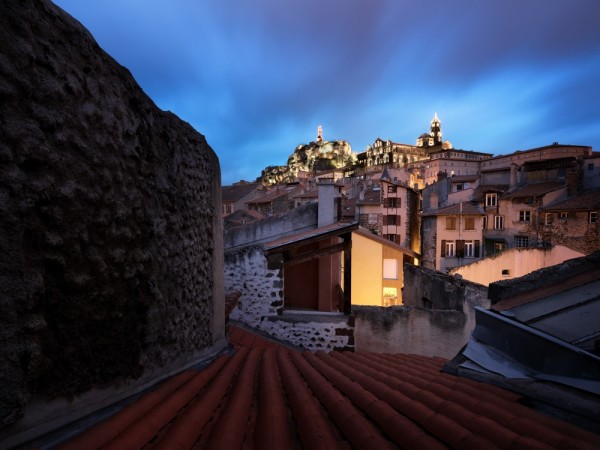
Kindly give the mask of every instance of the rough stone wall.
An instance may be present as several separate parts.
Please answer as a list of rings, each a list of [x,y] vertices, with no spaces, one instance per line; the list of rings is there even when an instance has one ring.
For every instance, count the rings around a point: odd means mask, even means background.
[[[465,303],[473,301],[477,304],[485,304],[487,300],[487,287],[465,280],[460,277],[447,275],[438,271],[408,264],[404,264],[404,276],[403,301],[406,306],[423,307],[434,309],[463,311]]]
[[[487,297],[487,289],[483,286],[420,267],[404,263],[404,280],[403,297],[404,307],[387,307],[353,306],[353,313],[355,317],[355,330],[356,352],[399,352],[451,358],[466,344],[475,326],[475,306],[489,308],[490,303]],[[424,305],[423,298],[427,299]]]
[[[215,299],[222,300],[222,234],[220,214],[220,174],[217,158],[202,136],[171,113],[160,111],[142,91],[127,70],[102,51],[84,27],[47,0],[3,0],[0,9],[0,428],[18,420],[32,397],[68,398],[87,391],[175,369],[172,361],[192,360],[223,335],[224,312]]]
[[[421,253],[422,257],[421,264],[424,268],[431,269],[436,269],[436,256],[437,248],[436,244],[437,238],[437,216],[426,216],[421,219]]]
[[[354,324],[348,316],[341,315],[331,315],[307,314],[302,316],[283,314],[283,283],[281,271],[282,261],[276,260],[268,261],[259,245],[237,250],[230,250],[225,253],[225,277],[224,281],[226,292],[241,291],[237,307],[230,313],[230,318],[270,334],[278,339],[290,342],[296,346],[311,350],[345,350],[352,349],[354,344],[353,330]]]
[[[475,325],[474,314],[465,314],[461,311],[449,310],[433,310],[401,306],[386,307],[364,306],[354,306],[353,311],[355,318],[355,352],[404,353],[451,358],[455,356],[468,340]]]

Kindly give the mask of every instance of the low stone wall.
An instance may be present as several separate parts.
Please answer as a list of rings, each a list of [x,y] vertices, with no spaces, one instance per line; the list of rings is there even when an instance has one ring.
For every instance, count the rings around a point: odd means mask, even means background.
[[[283,282],[281,276],[281,261],[277,260],[268,261],[260,246],[241,249],[226,251],[225,256],[225,284],[227,292],[238,291],[242,293],[237,306],[230,314],[230,318],[267,333],[280,340],[287,341],[296,346],[311,350],[351,350],[354,345],[353,329],[354,325],[352,318],[343,314],[331,313],[284,311],[283,304]]]
[[[389,307],[353,306],[352,311],[355,318],[355,347],[357,352],[399,352],[451,358],[466,344],[475,326],[475,306],[489,308],[490,303],[487,297],[487,287],[433,270],[411,265],[405,263],[404,268],[403,306]]]
[[[434,310],[402,306],[386,307],[362,306],[353,306],[353,313],[355,320],[355,351],[362,352],[403,353],[450,358],[455,356],[468,340],[475,325],[474,313],[466,313],[454,310]]]

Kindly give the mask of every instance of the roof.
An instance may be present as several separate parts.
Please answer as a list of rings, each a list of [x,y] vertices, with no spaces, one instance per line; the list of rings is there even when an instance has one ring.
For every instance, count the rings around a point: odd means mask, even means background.
[[[586,191],[561,201],[559,201],[541,208],[542,210],[551,211],[581,211],[600,210],[600,189],[593,189],[595,190]]]
[[[260,186],[260,183],[255,182],[251,183],[241,182],[233,185],[225,186],[221,186],[221,192],[222,202],[233,202],[238,200],[242,198],[253,190]]]
[[[249,205],[252,204],[267,204],[271,202],[275,199],[280,197],[289,195],[290,192],[286,189],[274,188],[265,194],[252,200],[246,203]]]
[[[348,223],[346,222],[337,222],[332,224],[292,235],[266,243],[264,246],[265,251],[269,251],[280,250],[285,247],[307,241],[312,240],[318,240],[352,231],[359,228],[357,222]]]
[[[509,185],[491,185],[480,185],[473,191],[472,200],[477,201],[483,201],[485,198],[485,194],[490,192],[499,193],[503,193],[509,189]]]
[[[566,184],[563,182],[545,182],[541,183],[529,184],[519,187],[512,191],[505,194],[503,198],[516,198],[531,197],[542,196],[550,192],[566,187]]]
[[[359,199],[356,204],[359,205],[368,205],[366,204],[376,205],[381,204],[381,189],[373,190],[375,189],[369,189],[365,191],[363,199]]]
[[[318,198],[318,189],[314,189],[304,193],[300,193],[294,196],[294,198]]]
[[[478,203],[468,201],[470,202],[464,202],[439,208],[435,210],[429,210],[421,215],[425,217],[430,216],[453,215],[485,215],[484,211]]]
[[[475,181],[479,179],[479,175],[478,174],[475,174],[471,175],[454,175],[451,177],[449,179],[451,183],[458,183]]]
[[[502,389],[479,382],[441,372],[445,359],[403,354],[298,352],[275,346],[262,347],[263,341],[258,340],[214,360],[209,366],[199,370],[187,370],[169,379],[123,408],[107,420],[96,425],[58,448],[67,449],[94,448],[175,448],[282,449],[303,448],[358,449],[425,448],[430,449],[461,448],[566,448],[595,449],[600,447],[600,436],[532,410],[520,403],[521,397]]]

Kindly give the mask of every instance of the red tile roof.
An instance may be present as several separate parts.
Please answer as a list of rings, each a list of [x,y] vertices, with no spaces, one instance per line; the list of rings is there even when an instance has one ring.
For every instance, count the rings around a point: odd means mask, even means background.
[[[520,404],[518,395],[483,383],[441,372],[445,360],[417,355],[295,352],[278,347],[264,348],[249,342],[253,349],[240,345],[233,355],[222,355],[201,371],[188,370],[174,377],[142,396],[113,416],[59,447],[65,449],[98,448],[159,448],[172,449],[211,448],[223,449],[358,448],[362,449],[413,448],[487,448],[563,448],[600,449],[600,436],[561,421],[549,418]]]

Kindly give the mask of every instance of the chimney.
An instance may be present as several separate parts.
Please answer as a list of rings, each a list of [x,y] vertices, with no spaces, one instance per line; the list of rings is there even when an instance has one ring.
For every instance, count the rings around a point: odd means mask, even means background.
[[[517,164],[511,162],[510,167],[510,177],[509,188],[514,188],[517,184]]]
[[[318,182],[318,222],[317,226],[321,227],[335,223],[338,221],[338,209],[337,202],[339,202],[340,193],[333,180],[323,180],[323,179]]]

